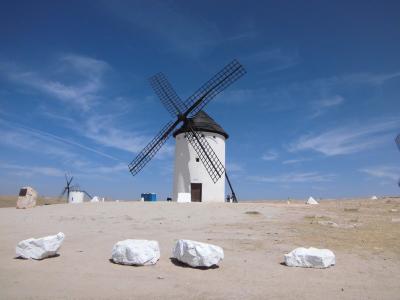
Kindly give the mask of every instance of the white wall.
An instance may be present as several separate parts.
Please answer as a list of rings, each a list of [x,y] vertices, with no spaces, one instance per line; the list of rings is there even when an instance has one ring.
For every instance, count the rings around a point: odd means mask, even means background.
[[[202,202],[225,202],[225,174],[214,184],[206,169],[201,161],[197,162],[195,161],[198,156],[196,152],[185,137],[185,133],[180,133],[175,138],[176,142],[175,153],[174,178],[173,195],[173,200],[176,201],[178,193],[190,193],[190,183],[202,183]],[[225,167],[225,137],[219,134],[206,132],[201,132],[205,137],[207,141],[211,146],[221,162]]]
[[[80,191],[71,191],[69,194],[68,204],[69,203],[82,203],[84,200],[84,193]]]

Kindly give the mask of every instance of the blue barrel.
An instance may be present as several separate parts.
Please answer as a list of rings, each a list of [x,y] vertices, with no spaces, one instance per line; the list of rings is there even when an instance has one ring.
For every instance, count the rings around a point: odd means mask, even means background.
[[[142,193],[141,196],[141,198],[145,199],[143,200],[146,201],[157,201],[156,193]]]

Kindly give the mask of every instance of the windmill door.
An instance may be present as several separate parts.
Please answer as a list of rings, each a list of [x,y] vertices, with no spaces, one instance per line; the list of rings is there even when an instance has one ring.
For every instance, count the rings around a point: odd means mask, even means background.
[[[200,183],[191,183],[191,201],[194,202],[201,202],[202,200],[202,184]]]

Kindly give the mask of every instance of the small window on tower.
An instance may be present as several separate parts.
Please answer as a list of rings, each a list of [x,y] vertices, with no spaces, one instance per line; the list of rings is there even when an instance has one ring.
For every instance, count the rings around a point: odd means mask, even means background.
[[[199,162],[199,158],[197,156],[196,161],[197,162]]]

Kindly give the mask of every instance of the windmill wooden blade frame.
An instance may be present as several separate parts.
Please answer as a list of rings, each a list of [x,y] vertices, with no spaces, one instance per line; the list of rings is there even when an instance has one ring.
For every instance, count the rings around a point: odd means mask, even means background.
[[[201,110],[217,95],[246,73],[246,71],[242,65],[236,60],[233,60],[196,91],[193,95],[186,100],[185,104],[188,108],[186,112],[184,116],[191,117]]]
[[[130,171],[132,175],[136,175],[155,155],[162,146],[171,135],[175,127],[179,124],[180,120],[174,121],[176,122],[171,121],[165,125],[162,129],[150,142],[136,157],[128,166]]]
[[[205,136],[193,130],[192,126],[189,123],[188,125],[191,131],[186,133],[186,137],[196,152],[211,178],[214,183],[215,183],[224,175],[225,169],[223,165],[206,139]]]
[[[149,78],[150,84],[164,106],[171,115],[171,116],[175,117],[180,114],[184,113],[187,109],[186,105],[182,101],[175,91],[164,74],[160,72],[153,76]]]
[[[189,129],[185,136],[199,157],[211,178],[214,184],[225,174],[236,203],[237,202],[235,194],[233,190],[224,166],[219,159],[204,135],[194,130],[190,122],[193,117],[199,112],[217,95],[246,73],[245,69],[237,60],[233,60],[220,71],[204,84],[190,97],[184,103],[179,97],[166,77],[163,73],[158,73],[149,79],[151,85],[163,105],[175,119],[166,124],[162,129],[136,157],[129,165],[129,169],[132,175],[136,175],[156,154],[170,136],[179,123],[187,124]]]

